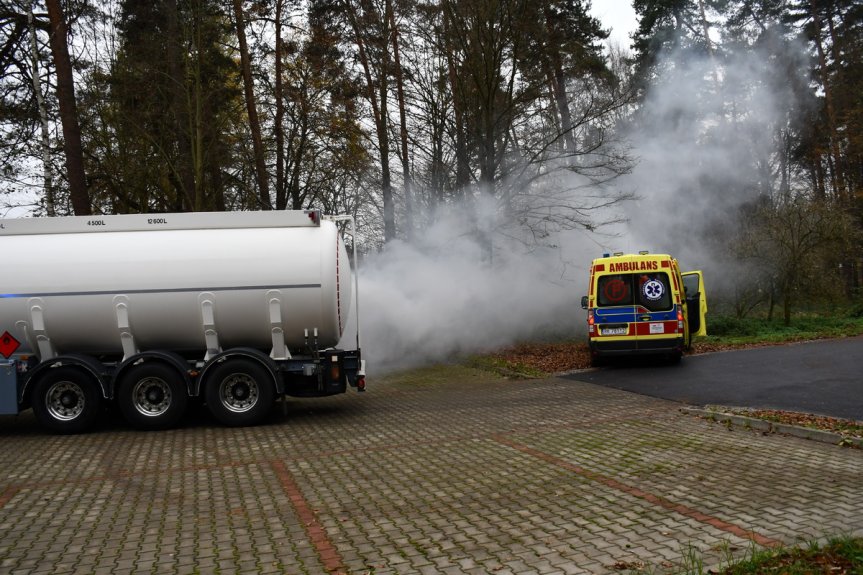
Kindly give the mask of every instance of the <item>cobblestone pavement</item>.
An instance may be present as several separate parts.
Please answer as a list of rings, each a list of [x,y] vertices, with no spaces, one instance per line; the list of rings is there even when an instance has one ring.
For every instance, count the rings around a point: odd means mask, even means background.
[[[863,452],[800,439],[733,430],[679,412],[677,404],[565,379],[509,381],[463,369],[456,380],[422,384],[396,378],[376,386],[372,379],[367,394],[291,401],[264,426],[226,429],[199,414],[185,428],[163,432],[136,432],[115,421],[88,435],[69,437],[44,435],[30,414],[0,419],[0,574],[226,573],[445,573],[606,573],[643,569],[654,574],[675,570],[693,553],[708,565],[759,546],[795,543],[834,534],[863,533]]]

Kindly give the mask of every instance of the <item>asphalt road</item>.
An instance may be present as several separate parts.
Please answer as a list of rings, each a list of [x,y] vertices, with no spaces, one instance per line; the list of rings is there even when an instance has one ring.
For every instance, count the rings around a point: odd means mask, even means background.
[[[863,337],[856,337],[716,353],[685,357],[679,365],[644,360],[632,361],[620,360],[610,367],[571,374],[567,378],[695,405],[713,405],[789,410],[854,419],[863,421]]]

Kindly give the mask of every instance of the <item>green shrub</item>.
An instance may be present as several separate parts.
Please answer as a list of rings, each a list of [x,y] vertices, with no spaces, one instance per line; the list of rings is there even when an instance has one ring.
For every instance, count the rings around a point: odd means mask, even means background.
[[[834,310],[830,313],[801,312],[794,315],[789,326],[785,325],[782,316],[778,313],[770,322],[764,317],[750,317],[739,319],[732,315],[708,315],[707,324],[711,339],[738,343],[758,341],[787,341],[856,335],[863,333],[863,314],[853,308],[845,308],[841,310]]]
[[[753,318],[747,318],[739,319],[733,316],[722,315],[718,316],[708,315],[707,320],[708,330],[710,334],[714,336],[731,337],[737,337],[757,335],[763,328],[764,320]]]

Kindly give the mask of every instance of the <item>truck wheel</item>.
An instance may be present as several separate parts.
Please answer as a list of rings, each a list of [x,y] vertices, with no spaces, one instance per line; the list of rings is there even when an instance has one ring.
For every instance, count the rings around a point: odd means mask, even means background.
[[[184,415],[188,401],[188,396],[180,374],[174,369],[162,363],[146,362],[132,367],[120,380],[117,395],[118,405],[125,419],[132,425],[140,429],[165,429],[175,426]]]
[[[229,426],[240,426],[257,424],[269,413],[273,405],[275,392],[271,375],[259,364],[250,359],[229,359],[216,367],[205,383],[205,400],[209,410],[218,421]]]
[[[35,416],[41,425],[57,433],[68,434],[81,433],[92,426],[99,414],[102,402],[100,388],[94,377],[81,370],[70,367],[61,367],[51,369],[35,383],[32,398],[32,405]]]

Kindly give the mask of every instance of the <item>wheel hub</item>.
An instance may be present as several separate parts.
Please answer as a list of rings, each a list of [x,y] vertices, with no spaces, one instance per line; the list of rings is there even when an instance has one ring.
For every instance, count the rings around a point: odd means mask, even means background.
[[[227,377],[222,382],[220,386],[220,394],[222,406],[235,413],[240,413],[248,411],[256,405],[258,398],[258,391],[257,382],[247,374],[239,373]]]
[[[249,388],[247,384],[244,383],[240,383],[233,386],[232,391],[233,397],[239,400],[245,400],[249,395]]]
[[[67,381],[62,381],[51,386],[45,396],[45,406],[48,412],[54,419],[64,421],[70,421],[78,417],[84,411],[85,403],[85,398],[83,389],[74,383]]]
[[[74,407],[78,402],[78,396],[74,393],[67,390],[62,392],[60,396],[59,402],[63,407],[68,409]]]
[[[160,388],[156,387],[150,387],[146,393],[147,400],[151,403],[161,403],[164,399],[164,392]]]
[[[134,406],[137,411],[143,415],[148,416],[158,416],[164,414],[170,407],[172,400],[172,394],[168,383],[160,378],[154,377],[147,377],[137,382],[133,390]]]

